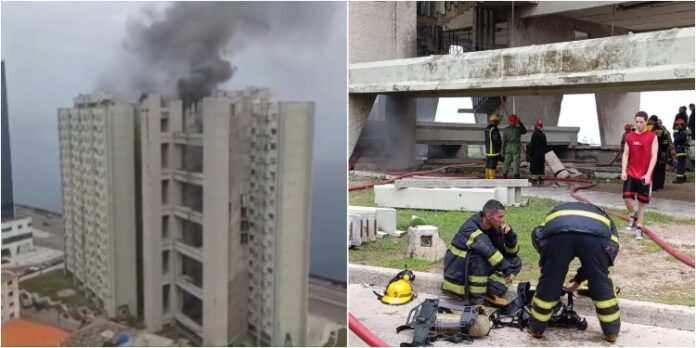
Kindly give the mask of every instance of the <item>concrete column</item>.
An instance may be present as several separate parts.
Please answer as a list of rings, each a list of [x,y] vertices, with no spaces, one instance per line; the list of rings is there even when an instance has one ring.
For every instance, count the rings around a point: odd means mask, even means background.
[[[620,145],[625,123],[632,123],[633,117],[640,107],[640,93],[596,93],[595,96],[597,111],[601,145]]]
[[[513,97],[507,97],[504,108],[501,106],[501,125],[507,126],[507,116],[512,113],[518,114],[525,126],[533,125],[534,120],[541,119],[545,125],[553,126],[557,126],[560,115],[561,106],[563,95],[545,95],[541,96],[518,96],[514,97],[514,108],[513,105]],[[508,114],[504,114],[506,109]]]
[[[349,155],[352,155],[353,151],[371,111],[377,95],[375,94],[350,94],[349,99]]]
[[[439,98],[417,98],[416,101],[416,106],[417,120],[420,121],[431,122],[435,120],[435,118],[439,101]]]
[[[386,133],[384,139],[384,169],[389,170],[407,169],[414,164],[415,156],[416,130],[416,99],[404,96],[384,96],[385,126]]]

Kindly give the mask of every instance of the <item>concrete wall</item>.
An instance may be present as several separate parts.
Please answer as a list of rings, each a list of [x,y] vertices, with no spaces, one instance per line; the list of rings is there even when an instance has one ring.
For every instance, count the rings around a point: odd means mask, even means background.
[[[354,63],[412,57],[416,55],[416,2],[396,2],[374,1],[372,2],[349,2],[348,6],[349,20],[349,62]]]
[[[624,133],[624,125],[627,123],[634,123],[634,116],[639,109],[640,103],[640,93],[599,93],[595,94],[601,145],[605,146],[610,145],[620,145],[622,136]]]
[[[19,284],[19,279],[14,273],[7,271],[2,271],[2,323],[11,320],[18,319],[20,316]]]

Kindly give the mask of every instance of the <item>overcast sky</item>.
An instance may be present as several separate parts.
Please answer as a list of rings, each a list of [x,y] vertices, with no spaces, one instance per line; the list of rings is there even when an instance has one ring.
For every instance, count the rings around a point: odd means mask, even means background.
[[[142,8],[165,9],[170,3],[119,2],[81,3],[2,3],[2,59],[5,60],[15,201],[55,211],[62,211],[56,108],[72,106],[72,99],[79,94],[95,91],[101,78],[117,78],[126,66],[119,62],[128,19],[141,15]],[[275,88],[278,100],[304,100],[316,102],[316,114],[313,171],[312,234],[312,272],[326,276],[345,279],[346,186],[346,6],[343,2],[313,3],[331,16],[307,16],[304,22],[317,36],[282,38],[283,32],[270,43],[258,40],[236,49],[229,59],[238,69],[232,79],[219,87],[227,89],[238,89],[251,85]]]

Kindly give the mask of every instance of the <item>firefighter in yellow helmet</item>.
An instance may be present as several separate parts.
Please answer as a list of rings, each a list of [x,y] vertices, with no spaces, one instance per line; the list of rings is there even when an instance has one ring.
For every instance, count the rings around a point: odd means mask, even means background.
[[[497,113],[493,113],[489,116],[488,125],[485,130],[484,140],[485,138],[486,160],[485,179],[495,179],[497,165],[501,155],[502,139],[499,132],[498,127],[497,127],[500,121],[500,117]]]

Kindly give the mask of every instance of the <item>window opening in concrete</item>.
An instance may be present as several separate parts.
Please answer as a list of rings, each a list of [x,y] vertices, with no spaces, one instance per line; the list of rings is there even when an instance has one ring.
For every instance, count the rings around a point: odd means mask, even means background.
[[[201,326],[203,325],[202,306],[202,302],[201,300],[185,291],[182,290],[182,296],[181,313]]]
[[[161,205],[165,205],[169,204],[169,180],[163,180],[161,183]]]
[[[203,267],[202,263],[194,259],[188,257],[184,255],[181,255],[182,274],[187,281],[190,282],[200,288],[204,287],[203,286]]]
[[[161,147],[161,165],[163,169],[169,168],[169,163],[168,159],[169,155],[169,144],[162,144]]]
[[[170,254],[169,250],[164,250],[162,253],[162,274],[164,275],[168,275],[169,273],[169,260]]]
[[[162,296],[163,301],[162,306],[163,304],[163,310],[165,313],[169,313],[170,301],[170,286],[171,285],[168,284],[164,285],[162,291],[163,291]]]
[[[169,132],[169,119],[167,118],[162,118],[160,121],[160,130],[162,133],[166,133]]]
[[[203,234],[202,225],[194,222],[181,219],[181,239],[183,243],[192,247],[201,248],[203,244]]]
[[[180,182],[182,192],[182,205],[191,209],[198,212],[202,212],[203,208],[203,191],[202,187],[203,186]]]
[[[162,216],[162,239],[164,240],[168,240],[170,235],[169,230],[170,232],[170,225],[169,223],[170,219],[169,215],[166,215]]]
[[[181,145],[182,161],[182,170],[190,172],[198,173],[202,173],[203,163],[203,150],[202,146],[186,145]]]
[[[424,247],[431,247],[432,245],[432,236],[421,236],[421,246]]]

